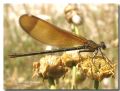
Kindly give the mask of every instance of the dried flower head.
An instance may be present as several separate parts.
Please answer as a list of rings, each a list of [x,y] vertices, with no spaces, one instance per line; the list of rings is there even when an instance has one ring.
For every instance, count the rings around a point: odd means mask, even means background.
[[[78,53],[63,53],[61,57],[62,62],[68,67],[72,67],[78,64],[80,59],[80,57]]]
[[[94,80],[99,80],[100,81],[105,78],[112,76],[113,78],[114,74],[115,64],[113,64],[110,62],[109,61],[109,60],[104,58],[101,56],[95,56],[94,58],[89,56],[88,55],[85,59],[84,57],[82,62],[81,60],[81,64],[80,62],[78,66],[81,70],[79,71],[83,71],[86,75],[88,77]]]
[[[48,55],[50,56],[46,56],[42,58],[41,57],[39,64],[40,62],[40,65],[37,71],[37,67],[35,71],[34,70],[35,73],[33,74],[38,73],[36,74],[43,78],[45,79],[50,78],[56,79],[57,78],[61,78],[59,77],[64,76],[67,71],[67,69],[62,62],[59,56],[54,56]]]
[[[34,71],[32,78],[36,77],[37,76],[38,78],[39,74],[39,70],[40,64],[39,62],[33,62],[33,73]]]
[[[51,55],[43,57],[40,60],[40,62],[34,62],[33,64],[33,68],[34,74],[33,72],[33,77],[38,76],[39,76],[45,79],[49,78],[53,78],[54,79],[59,78],[65,75],[68,70],[68,66],[69,67],[77,66],[79,71],[80,71],[80,72],[82,76],[82,72],[84,76],[89,78],[95,80],[101,81],[102,79],[107,78],[111,76],[114,77],[115,73],[114,72],[115,68],[115,64],[114,64],[108,60],[109,59],[102,57],[104,56],[95,56],[94,58],[89,56],[90,55],[82,56],[81,54],[81,56],[77,53],[64,53],[60,56],[57,56]]]
[[[65,7],[64,11],[66,20],[70,23],[77,24],[75,25],[82,24],[83,18],[82,20],[82,15],[79,10],[76,4],[69,4]]]

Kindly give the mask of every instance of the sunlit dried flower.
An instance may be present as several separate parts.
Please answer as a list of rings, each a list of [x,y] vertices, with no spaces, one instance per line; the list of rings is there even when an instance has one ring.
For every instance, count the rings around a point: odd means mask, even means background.
[[[64,11],[66,20],[70,23],[77,24],[75,25],[82,24],[82,23],[83,20],[82,15],[79,10],[76,4],[69,4],[65,7]]]
[[[46,56],[40,59],[40,62],[35,62],[33,65],[33,71],[34,69],[33,77],[38,76],[39,76],[45,79],[49,78],[53,78],[54,79],[59,78],[65,75],[65,74],[68,70],[68,66],[69,67],[77,66],[78,70],[80,70],[80,73],[84,73],[84,76],[92,79],[95,80],[101,81],[102,79],[107,78],[111,76],[114,77],[115,64],[114,64],[107,59],[108,58],[104,58],[101,56],[95,56],[94,58],[89,56],[90,55],[82,56],[81,54],[81,56],[77,53],[64,53],[60,56],[56,56],[52,55]]]
[[[39,75],[39,71],[40,63],[38,62],[33,62],[33,70],[34,72],[32,78],[40,76]]]
[[[86,73],[86,76],[94,80],[99,80],[100,81],[105,78],[107,78],[111,76],[113,77],[114,75],[115,64],[113,64],[110,62],[108,63],[109,60],[106,59],[101,56],[97,56],[93,58],[94,57],[87,56],[89,57],[84,58],[82,62],[81,60],[81,64],[80,62],[78,67],[82,70],[79,70],[84,72],[85,75]]]
[[[78,64],[79,60],[80,62],[80,58],[78,54],[79,53],[63,53],[63,55],[61,57],[62,62],[68,67],[72,67]]]
[[[50,78],[55,78],[53,79],[59,78],[63,76],[64,76],[67,71],[67,69],[62,62],[59,56],[54,56],[48,55],[50,56],[46,56],[42,58],[41,58],[39,63],[40,63],[39,69],[36,69],[35,72],[36,74],[45,79]]]
[[[33,68],[36,69],[37,67],[37,70],[40,66],[40,63],[38,62],[33,62]]]

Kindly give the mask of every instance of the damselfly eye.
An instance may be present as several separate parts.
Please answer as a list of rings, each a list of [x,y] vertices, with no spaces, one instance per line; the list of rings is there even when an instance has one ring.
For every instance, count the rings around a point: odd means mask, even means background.
[[[104,51],[106,48],[106,46],[104,42],[101,42],[101,46]]]

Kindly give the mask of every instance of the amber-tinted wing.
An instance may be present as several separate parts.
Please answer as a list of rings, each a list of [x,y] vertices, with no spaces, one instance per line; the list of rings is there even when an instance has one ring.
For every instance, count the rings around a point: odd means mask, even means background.
[[[87,39],[83,38],[84,37],[79,37],[69,32],[59,28],[55,26],[54,25],[47,22],[43,20],[32,15],[24,14],[26,15],[22,15],[19,20],[21,27],[30,35],[34,38],[38,40],[43,43],[54,46],[58,47],[62,47],[66,48],[67,47],[71,47],[85,44],[86,42],[87,44]]]

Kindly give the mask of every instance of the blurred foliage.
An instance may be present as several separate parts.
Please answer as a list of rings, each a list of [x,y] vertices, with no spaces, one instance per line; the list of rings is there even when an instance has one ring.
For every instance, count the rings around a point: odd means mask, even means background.
[[[41,55],[35,56],[12,59],[10,59],[7,55],[15,51],[18,52],[28,52],[38,50],[36,51],[41,51],[45,49],[46,45],[39,42],[33,39],[22,30],[20,26],[18,21],[19,17],[23,14],[28,13],[41,17],[53,23],[53,24],[63,28],[67,30],[71,30],[70,26],[65,19],[64,14],[64,9],[66,5],[62,5],[56,4],[58,5],[52,4],[41,4],[37,5],[33,4],[5,4],[4,7],[4,88],[17,88],[21,89],[28,88],[32,89],[36,88],[37,89],[48,88],[48,84],[45,80],[43,83],[42,79],[32,79],[32,65],[33,61],[39,61]],[[90,39],[96,42],[96,43],[100,43],[100,41],[104,41],[105,42],[107,46],[107,50],[103,52],[115,63],[119,62],[118,61],[118,6],[114,4],[108,4],[94,5],[82,4],[78,4],[79,10],[81,13],[82,11],[83,18],[84,20],[82,25],[78,26],[79,30],[79,35],[81,35],[88,39]],[[116,68],[116,72],[115,79],[111,79],[111,78],[102,82],[101,88],[117,88],[118,84],[118,76],[117,78],[118,73],[117,66]],[[64,79],[61,80],[59,84],[59,88],[70,88],[70,86],[71,72],[68,72]],[[87,79],[83,82],[78,84],[78,88],[88,89],[92,87],[92,81]]]

